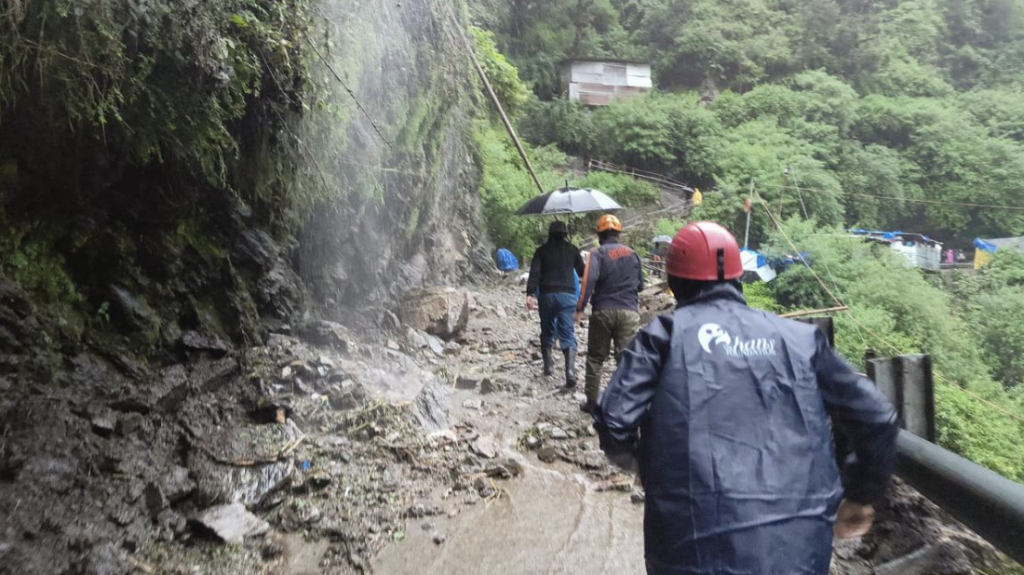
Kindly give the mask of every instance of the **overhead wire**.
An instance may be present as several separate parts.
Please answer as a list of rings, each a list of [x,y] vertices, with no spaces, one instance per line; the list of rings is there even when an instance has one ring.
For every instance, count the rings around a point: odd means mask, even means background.
[[[861,322],[854,314],[852,308],[842,300],[832,291],[821,277],[810,265],[804,257],[800,254],[799,249],[782,226],[763,197],[755,189],[755,195],[761,203],[763,208],[782,236],[827,294],[840,306],[844,306],[848,308],[845,312],[855,324],[898,355],[904,355],[904,351],[897,346]],[[995,411],[1024,424],[1024,417],[1015,414],[946,378],[940,373],[936,372],[934,377],[993,409]]]
[[[981,203],[907,198],[893,196],[836,190],[829,190],[821,188],[813,188],[767,184],[759,184],[763,188],[791,189],[815,193],[820,193],[835,196],[849,196],[881,200],[948,206],[1024,211],[1024,205],[1008,205]]]

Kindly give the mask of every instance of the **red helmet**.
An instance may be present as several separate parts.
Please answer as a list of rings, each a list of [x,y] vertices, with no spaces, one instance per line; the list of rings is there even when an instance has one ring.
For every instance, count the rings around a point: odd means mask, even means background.
[[[666,271],[668,275],[679,278],[701,281],[722,281],[736,279],[743,275],[743,270],[738,243],[732,234],[719,224],[705,221],[688,224],[676,234],[671,244],[667,258]]]

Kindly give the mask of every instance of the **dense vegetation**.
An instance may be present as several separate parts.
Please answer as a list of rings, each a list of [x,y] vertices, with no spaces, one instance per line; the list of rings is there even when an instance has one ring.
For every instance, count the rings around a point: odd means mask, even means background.
[[[853,313],[836,315],[839,347],[858,364],[869,349],[885,355],[901,351],[933,354],[939,371],[938,416],[942,443],[1010,477],[1024,482],[1024,417],[1024,362],[1018,353],[1024,346],[1024,258],[1004,253],[983,274],[962,273],[945,282],[899,264],[887,250],[850,239],[843,231],[848,226],[922,232],[952,247],[970,248],[972,238],[1024,235],[1024,98],[1024,0],[903,1],[665,0],[478,1],[477,22],[490,30],[532,93],[518,115],[518,129],[540,152],[544,173],[556,171],[556,150],[659,172],[704,188],[706,201],[691,217],[719,220],[741,233],[746,216],[742,207],[754,183],[751,245],[776,256],[795,252],[762,207],[769,206],[798,250],[808,252],[814,271]],[[657,90],[645,96],[589,111],[563,98],[559,77],[560,62],[574,58],[615,58],[651,62]],[[774,310],[828,307],[836,303],[810,271],[796,264],[771,283],[750,285],[751,303]],[[672,218],[644,223],[637,236],[674,232],[684,221]]]
[[[556,0],[540,3],[524,1],[484,3],[478,19],[495,30],[500,44],[535,93],[520,129],[537,144],[555,143],[567,151],[662,172],[707,188],[715,183],[731,213],[753,177],[764,196],[790,214],[805,211],[825,223],[920,231],[956,246],[967,246],[975,235],[1008,236],[1024,230],[1024,211],[897,201],[901,199],[1015,206],[1020,200],[1019,182],[1024,180],[1024,101],[1017,92],[1024,83],[1024,3],[1020,0],[812,2],[749,0],[724,3],[711,0]],[[661,93],[588,113],[559,98],[558,63],[576,57],[617,57],[652,62]],[[753,238],[765,239],[766,222],[754,222]]]

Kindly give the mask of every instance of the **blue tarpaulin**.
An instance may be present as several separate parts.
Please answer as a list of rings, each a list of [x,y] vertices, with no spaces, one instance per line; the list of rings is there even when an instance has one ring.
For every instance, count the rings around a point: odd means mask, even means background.
[[[515,255],[510,250],[503,248],[497,249],[496,260],[497,266],[500,271],[507,272],[519,269],[519,262]]]
[[[995,253],[999,249],[995,245],[988,242],[980,238],[975,238],[973,243],[976,248],[988,253]]]

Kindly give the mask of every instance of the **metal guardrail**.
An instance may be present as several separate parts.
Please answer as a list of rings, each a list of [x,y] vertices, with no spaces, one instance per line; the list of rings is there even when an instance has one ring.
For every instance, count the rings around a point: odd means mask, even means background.
[[[901,427],[897,440],[899,458],[897,474],[923,495],[1012,559],[1024,565],[1024,486],[947,450],[928,440],[935,437],[934,384],[931,359],[927,356],[911,355],[892,358],[871,358],[867,361],[869,376],[896,407]],[[833,332],[831,317],[798,319],[816,325],[831,339]],[[837,450],[845,449],[845,440],[837,428],[836,438]]]
[[[901,431],[897,439],[897,447],[900,455],[898,474],[922,494],[1001,551],[1019,563],[1024,564],[1024,486],[970,461],[906,431]]]

